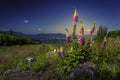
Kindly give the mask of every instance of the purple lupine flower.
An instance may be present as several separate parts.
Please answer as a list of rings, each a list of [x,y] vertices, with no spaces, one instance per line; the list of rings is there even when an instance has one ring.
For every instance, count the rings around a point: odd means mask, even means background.
[[[69,32],[67,28],[65,28],[66,34],[66,42],[68,43],[70,40]]]
[[[67,43],[70,42],[70,36],[66,36],[66,41]]]
[[[84,38],[81,34],[80,36],[79,34],[78,39],[82,46],[85,44]]]
[[[57,52],[60,57],[61,54],[59,48],[58,50],[57,48]]]
[[[80,34],[83,35],[84,35],[84,33],[83,22],[81,20],[80,29]]]
[[[57,50],[58,55],[61,57],[65,56],[64,55],[63,47],[61,47],[61,48]]]
[[[64,53],[63,48],[61,45],[60,50],[61,57],[63,57]]]
[[[94,25],[92,29],[90,31],[90,35],[92,35],[94,33],[96,25],[96,23],[94,23]]]
[[[102,47],[105,47],[107,43],[106,35],[102,44]]]
[[[75,8],[73,18],[73,24],[76,25],[78,21],[78,12]]]
[[[82,26],[82,35],[84,35],[84,28]]]

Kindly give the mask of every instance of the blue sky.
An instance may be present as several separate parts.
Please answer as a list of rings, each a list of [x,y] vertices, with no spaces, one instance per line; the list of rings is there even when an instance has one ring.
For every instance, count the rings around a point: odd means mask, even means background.
[[[97,28],[101,24],[105,26],[110,30],[120,29],[120,1],[118,0],[0,0],[0,31],[5,30],[13,29],[15,31],[21,32],[29,34],[49,33],[65,33],[65,27],[67,27],[70,31],[71,33],[72,29],[72,19],[74,8],[76,7],[78,11],[79,15],[79,22],[81,19],[84,23],[84,26],[86,30],[92,27],[92,26],[95,20],[97,24]],[[77,27],[77,31],[79,31],[79,23],[78,21]]]

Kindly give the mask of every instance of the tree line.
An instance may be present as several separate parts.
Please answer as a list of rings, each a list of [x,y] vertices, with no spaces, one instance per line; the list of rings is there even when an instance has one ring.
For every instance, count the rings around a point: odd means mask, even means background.
[[[18,45],[31,44],[37,44],[41,43],[41,42],[34,40],[33,39],[20,36],[17,36],[13,34],[9,33],[0,32],[0,46],[5,46]]]

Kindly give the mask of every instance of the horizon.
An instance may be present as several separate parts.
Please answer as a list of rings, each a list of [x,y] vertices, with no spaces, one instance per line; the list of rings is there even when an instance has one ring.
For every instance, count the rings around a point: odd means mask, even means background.
[[[20,32],[27,34],[31,34],[50,33],[60,33],[65,34],[65,28],[68,28],[70,33],[72,33],[73,23],[72,19],[75,6],[78,11],[79,16],[79,21],[77,25],[77,33],[76,31],[77,35],[79,31],[80,21],[81,20],[83,21],[85,30],[85,34],[89,34],[88,33],[92,26],[94,22],[95,20],[97,24],[97,29],[102,23],[102,25],[107,27],[108,29],[108,31],[120,29],[120,23],[119,25],[120,17],[120,9],[119,11],[120,6],[120,4],[119,6],[120,1],[116,0],[94,0],[88,1],[90,0],[73,0],[75,1],[69,0],[51,0],[53,1],[45,0],[40,0],[33,1],[35,0],[28,1],[23,0],[19,1],[13,0],[0,0],[0,31],[9,31],[11,28],[13,31]]]

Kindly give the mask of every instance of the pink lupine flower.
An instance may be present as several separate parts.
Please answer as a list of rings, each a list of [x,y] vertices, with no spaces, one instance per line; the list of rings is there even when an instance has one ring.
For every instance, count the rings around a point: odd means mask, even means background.
[[[58,55],[61,57],[65,56],[64,55],[63,47],[59,47],[61,48],[57,50]]]
[[[84,35],[84,33],[83,22],[81,20],[80,29],[80,34],[83,35]]]
[[[61,54],[59,48],[58,50],[57,48],[57,52],[60,57]]]
[[[62,58],[64,54],[64,53],[62,45],[60,48],[60,54]]]
[[[104,40],[102,44],[102,47],[105,47],[107,43],[107,40],[105,35]]]
[[[90,31],[90,35],[92,35],[94,32],[96,27],[96,23],[94,23],[93,27]]]
[[[69,32],[67,28],[65,28],[66,34],[66,42],[68,43],[70,40]]]
[[[79,33],[78,38],[78,39],[82,46],[85,44],[84,38],[82,34],[81,36]]]
[[[73,18],[73,24],[76,25],[78,21],[78,12],[75,8]]]
[[[66,41],[67,43],[70,42],[70,36],[66,36]]]

